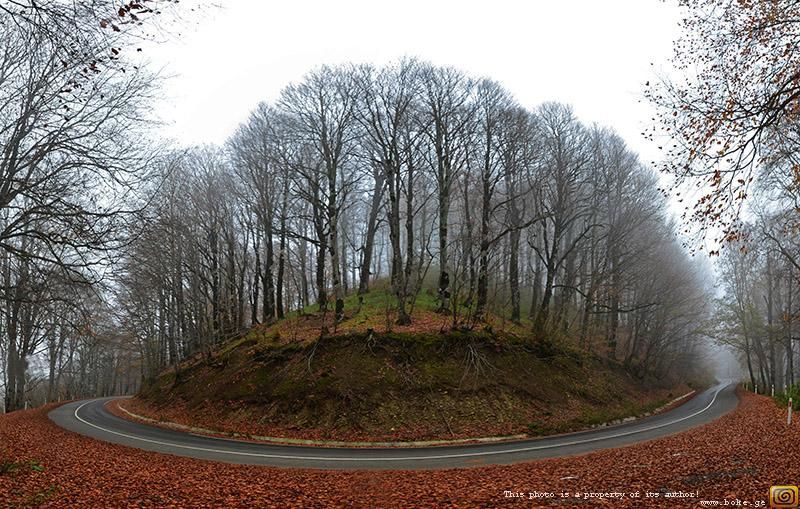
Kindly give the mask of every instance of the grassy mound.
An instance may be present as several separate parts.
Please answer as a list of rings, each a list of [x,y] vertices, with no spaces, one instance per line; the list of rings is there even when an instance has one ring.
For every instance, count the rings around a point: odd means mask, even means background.
[[[384,298],[376,294],[333,332],[319,313],[294,316],[271,327],[256,327],[243,337],[226,344],[211,357],[183,366],[177,379],[174,370],[163,374],[126,407],[148,417],[224,431],[258,435],[341,440],[419,440],[519,434],[541,435],[578,429],[649,411],[683,392],[681,388],[643,388],[619,364],[562,345],[533,343],[512,325],[501,332],[490,323],[472,331],[454,331],[445,325],[450,318],[435,314],[424,303],[415,310],[413,325],[400,328],[377,316],[375,302]],[[330,333],[320,338],[322,326]]]

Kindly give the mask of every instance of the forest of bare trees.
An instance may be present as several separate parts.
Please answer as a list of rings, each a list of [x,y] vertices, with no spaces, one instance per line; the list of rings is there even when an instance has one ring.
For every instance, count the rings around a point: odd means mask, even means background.
[[[254,324],[272,322],[297,311],[326,313],[328,334],[359,310],[345,308],[345,295],[362,294],[377,286],[392,294],[391,321],[410,324],[412,305],[421,291],[435,291],[441,312],[454,328],[479,326],[490,315],[526,325],[536,341],[564,340],[622,361],[639,375],[666,373],[696,356],[706,313],[704,279],[678,243],[655,177],[610,129],[580,124],[568,106],[551,102],[526,111],[499,83],[410,59],[382,68],[350,65],[318,68],[285,89],[275,104],[260,103],[224,146],[195,148],[175,154],[160,166],[163,177],[138,228],[142,233],[127,252],[115,290],[122,327],[140,349],[145,378],[198,352],[206,352]]]
[[[6,412],[23,407],[35,392],[37,401],[52,400],[59,397],[132,390],[139,378],[120,378],[122,364],[133,365],[137,353],[128,349],[109,325],[113,314],[104,292],[110,271],[128,240],[127,228],[137,214],[135,192],[147,179],[154,150],[143,148],[148,103],[154,82],[150,74],[122,58],[123,25],[154,12],[134,2],[133,7],[100,0],[91,2],[0,2],[0,250],[1,294],[0,313],[0,382]]]
[[[782,391],[800,381],[800,333],[794,325],[800,315],[800,241],[797,215],[799,194],[792,168],[797,164],[796,153],[792,148],[797,146],[793,139],[781,137],[782,141],[769,157],[769,171],[756,186],[757,199],[754,205],[751,219],[742,223],[740,236],[720,257],[719,269],[721,294],[717,304],[716,337],[720,343],[731,346],[741,359],[751,384],[763,392]]]
[[[636,375],[674,376],[694,368],[707,327],[707,281],[680,245],[656,176],[612,129],[581,124],[569,106],[553,102],[527,109],[496,81],[409,58],[384,67],[361,65],[322,66],[285,88],[275,102],[258,104],[224,145],[160,151],[141,141],[152,78],[139,67],[117,65],[120,52],[106,37],[108,22],[74,54],[50,35],[7,20],[2,27],[0,134],[4,153],[0,166],[0,267],[3,291],[0,303],[0,371],[5,411],[56,399],[134,391],[144,381],[192,356],[206,353],[256,324],[269,324],[294,312],[323,314],[322,337],[359,312],[347,297],[381,289],[391,297],[386,319],[401,326],[413,323],[413,308],[421,292],[431,292],[448,327],[467,330],[510,322],[527,328],[532,342],[562,342],[622,362]]]
[[[681,37],[676,41],[673,63],[680,73],[648,86],[647,95],[658,108],[658,120],[648,132],[665,152],[662,169],[672,178],[672,190],[683,205],[684,231],[698,230],[702,237],[712,239],[711,255],[720,255],[716,268],[718,297],[709,332],[722,344],[733,347],[751,384],[771,393],[797,383],[800,358],[800,337],[795,330],[800,312],[798,293],[800,281],[800,243],[798,225],[800,179],[799,138],[800,78],[797,53],[791,50],[800,43],[800,2],[720,2],[716,0],[686,0],[680,3],[687,9]]]

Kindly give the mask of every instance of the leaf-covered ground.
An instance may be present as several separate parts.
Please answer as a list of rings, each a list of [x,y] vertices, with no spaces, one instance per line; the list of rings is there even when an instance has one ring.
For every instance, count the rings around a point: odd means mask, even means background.
[[[766,502],[770,485],[800,483],[800,422],[787,429],[784,411],[766,397],[744,394],[740,407],[718,421],[681,434],[625,448],[598,452],[582,456],[521,464],[438,471],[322,471],[241,466],[162,455],[96,441],[60,429],[46,418],[47,408],[18,412],[0,418],[0,507],[38,506],[49,507],[510,507],[700,507],[701,500],[735,501]],[[585,493],[614,493],[625,493],[625,499],[585,498]],[[528,500],[530,492],[554,493],[555,498]],[[666,500],[665,493],[682,491],[696,496]],[[506,491],[524,493],[525,499],[507,497]],[[646,498],[647,491],[662,495],[657,498]],[[627,493],[639,491],[641,498],[631,498]],[[560,498],[561,491],[570,493],[567,499]]]

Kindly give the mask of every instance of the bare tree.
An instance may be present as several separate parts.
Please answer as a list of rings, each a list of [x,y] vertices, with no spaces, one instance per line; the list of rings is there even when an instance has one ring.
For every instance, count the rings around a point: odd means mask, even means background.
[[[472,98],[474,82],[455,68],[441,68],[428,65],[422,70],[424,82],[424,132],[429,139],[432,147],[429,164],[435,176],[438,196],[438,256],[439,266],[438,293],[441,312],[449,311],[450,283],[448,245],[451,199],[451,191],[454,183],[467,161],[468,141],[474,109]]]
[[[319,174],[318,195],[312,201],[324,199],[324,229],[328,238],[325,246],[330,255],[333,291],[335,295],[335,320],[339,323],[344,317],[344,296],[339,255],[339,216],[356,179],[355,174],[348,166],[352,159],[357,131],[355,127],[356,90],[352,69],[323,67],[306,76],[303,82],[287,87],[282,94],[280,107],[294,116],[297,135],[312,146],[320,163],[319,171],[312,169]]]

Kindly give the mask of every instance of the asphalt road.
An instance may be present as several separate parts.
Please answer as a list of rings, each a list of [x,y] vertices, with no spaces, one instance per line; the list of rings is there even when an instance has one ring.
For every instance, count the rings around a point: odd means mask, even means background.
[[[203,436],[145,425],[120,418],[107,411],[103,405],[112,398],[103,398],[73,402],[60,406],[49,413],[50,419],[63,428],[100,440],[151,451],[201,459],[243,464],[326,469],[426,469],[464,467],[492,464],[506,464],[548,458],[581,454],[601,449],[620,447],[673,434],[713,421],[736,407],[735,383],[723,382],[697,395],[683,405],[667,412],[623,424],[564,435],[510,442],[412,448],[334,448],[256,443]]]

